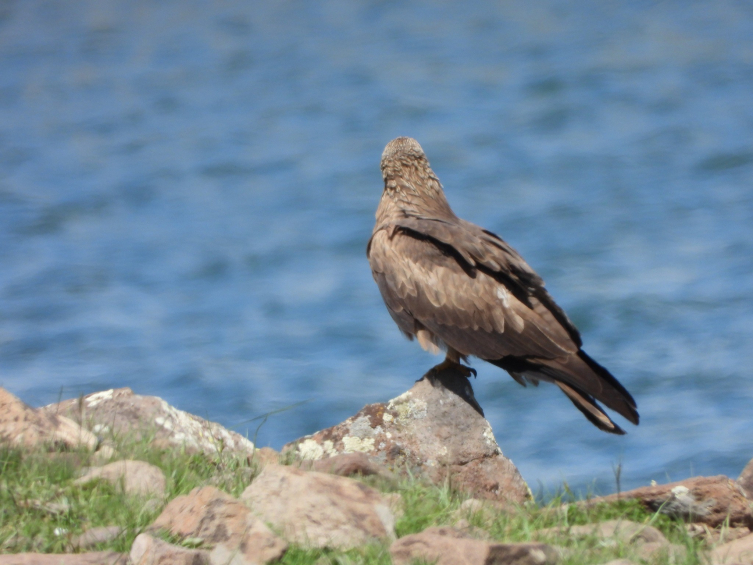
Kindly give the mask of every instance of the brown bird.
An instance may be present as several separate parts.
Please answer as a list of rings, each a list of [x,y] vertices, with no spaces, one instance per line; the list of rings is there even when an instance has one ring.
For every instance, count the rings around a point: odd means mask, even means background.
[[[581,349],[582,341],[577,329],[545,289],[543,281],[515,250],[495,234],[457,217],[450,208],[442,187],[418,142],[408,137],[400,137],[388,143],[382,155],[381,166],[385,186],[376,214],[376,224],[367,247],[367,254],[373,275],[389,312],[401,331],[410,339],[416,337],[423,348],[436,353],[440,348],[446,350],[446,359],[432,370],[455,368],[468,377],[476,371],[460,363],[470,356],[476,356],[505,370],[521,385],[542,381],[554,383],[593,424],[602,430],[617,434],[625,433],[602,409],[597,400],[637,425],[640,419],[633,398],[609,371],[594,361]]]

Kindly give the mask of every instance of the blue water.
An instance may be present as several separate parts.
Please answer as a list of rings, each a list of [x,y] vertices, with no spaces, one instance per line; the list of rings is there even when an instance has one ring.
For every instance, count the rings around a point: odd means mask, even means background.
[[[637,399],[643,422],[621,438],[594,429],[553,386],[523,389],[500,370],[477,361],[476,392],[504,452],[512,458],[532,487],[614,490],[613,468],[622,464],[622,488],[698,474],[738,474],[753,453],[753,7],[747,2],[413,2],[254,2],[26,0],[0,3],[0,384],[34,406],[106,388],[127,386],[254,436],[263,414],[293,406],[269,417],[258,431],[258,444],[275,446],[343,420],[368,403],[388,400],[402,392],[438,359],[403,339],[387,314],[369,270],[364,251],[382,188],[379,159],[387,140],[410,134],[422,143],[457,214],[499,233],[522,253],[583,332],[586,351],[612,370]]]

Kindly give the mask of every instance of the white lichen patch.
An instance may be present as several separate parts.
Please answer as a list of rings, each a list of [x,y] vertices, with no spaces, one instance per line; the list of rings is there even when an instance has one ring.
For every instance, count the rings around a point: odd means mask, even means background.
[[[112,399],[114,394],[114,389],[110,389],[108,390],[99,392],[89,395],[86,399],[86,404],[89,409],[94,407],[103,401]]]
[[[493,448],[497,453],[501,454],[502,452],[496,441],[495,437],[492,430],[490,426],[487,426],[483,433],[483,437],[485,442],[488,446]]]
[[[373,451],[375,443],[374,438],[364,438],[353,436],[345,436],[342,440],[344,448],[342,452],[346,453],[361,452],[366,453]]]
[[[92,431],[93,433],[103,435],[109,433],[110,429],[110,427],[104,424],[97,424],[92,427]]]
[[[155,418],[155,424],[168,430],[172,430],[173,426],[171,422],[165,418],[161,416],[159,416]]]
[[[677,497],[689,495],[689,489],[683,485],[678,485],[671,489],[671,493]]]
[[[333,442],[330,440],[325,440],[322,444],[323,452],[329,456],[336,454],[336,451],[335,451]]]
[[[307,439],[300,443],[299,443],[297,448],[300,459],[313,461],[321,459],[324,454],[324,448],[313,439]]]
[[[385,412],[383,415],[383,420],[388,423],[393,421],[394,419],[392,415],[388,413]]]
[[[371,426],[370,420],[367,416],[362,416],[352,421],[349,427],[350,435],[363,438],[370,437],[382,432],[381,427],[373,428]]]
[[[397,421],[409,419],[421,419],[426,417],[428,409],[427,404],[424,400],[414,398],[409,391],[389,401],[387,408],[397,413]]]

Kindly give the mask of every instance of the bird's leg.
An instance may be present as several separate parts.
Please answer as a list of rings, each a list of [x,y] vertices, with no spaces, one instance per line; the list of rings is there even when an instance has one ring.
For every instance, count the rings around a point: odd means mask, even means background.
[[[452,349],[448,349],[448,350],[445,360],[431,369],[430,372],[436,374],[445,370],[450,369],[458,372],[469,379],[472,374],[475,378],[478,375],[475,369],[467,366],[460,363],[460,354],[456,351]]]

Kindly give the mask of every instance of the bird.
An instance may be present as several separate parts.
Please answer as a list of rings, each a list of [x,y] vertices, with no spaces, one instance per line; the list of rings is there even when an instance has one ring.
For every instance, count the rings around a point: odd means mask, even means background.
[[[431,369],[435,372],[453,368],[469,379],[477,371],[463,363],[472,355],[504,370],[519,384],[546,382],[555,384],[596,428],[614,434],[625,434],[624,430],[612,420],[599,403],[616,412],[633,424],[639,425],[639,416],[634,398],[612,374],[583,351],[579,331],[546,290],[542,279],[514,249],[494,233],[458,217],[451,209],[442,186],[419,143],[411,137],[399,137],[386,144],[381,160],[384,187],[376,213],[376,222],[366,250],[372,273],[390,315],[405,336],[417,340],[423,349],[435,353],[446,350],[445,360]]]

